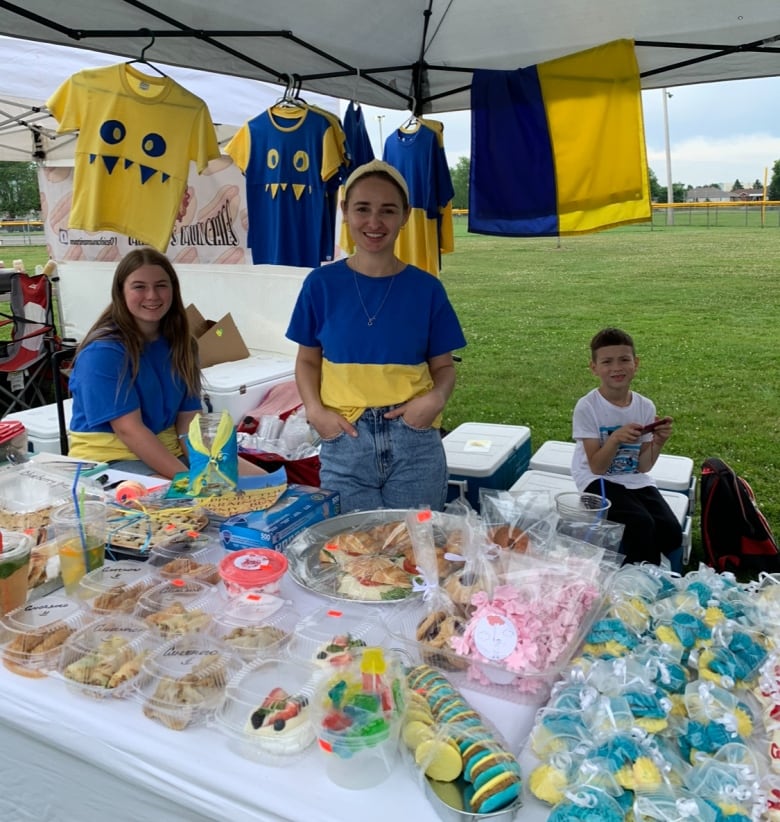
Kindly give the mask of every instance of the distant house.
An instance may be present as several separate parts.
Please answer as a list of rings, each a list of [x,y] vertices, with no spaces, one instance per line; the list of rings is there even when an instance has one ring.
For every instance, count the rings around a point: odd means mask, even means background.
[[[692,188],[686,191],[686,202],[694,203],[697,202],[728,202],[732,200],[731,192],[727,192],[715,187],[704,186]]]
[[[756,189],[745,189],[729,192],[731,202],[732,201],[760,201],[764,199],[764,193],[762,188]]]

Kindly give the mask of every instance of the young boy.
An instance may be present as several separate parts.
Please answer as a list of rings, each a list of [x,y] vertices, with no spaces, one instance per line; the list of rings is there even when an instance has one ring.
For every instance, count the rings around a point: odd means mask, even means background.
[[[572,475],[578,490],[606,496],[611,502],[607,519],[626,525],[620,549],[629,563],[647,562],[659,565],[661,554],[668,555],[682,545],[682,532],[678,520],[661,495],[649,473],[672,431],[672,419],[668,417],[658,421],[654,402],[630,389],[639,364],[631,336],[618,328],[605,328],[592,337],[590,368],[601,384],[578,401],[573,412],[573,434],[576,444],[572,465]],[[645,432],[644,427],[653,422],[661,423],[651,431]]]

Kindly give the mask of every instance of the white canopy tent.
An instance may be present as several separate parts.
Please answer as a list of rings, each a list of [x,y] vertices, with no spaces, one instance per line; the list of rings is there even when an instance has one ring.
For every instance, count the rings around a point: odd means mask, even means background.
[[[775,0],[595,0],[403,0],[372,4],[362,0],[223,0],[157,0],[154,4],[133,0],[27,0],[23,3],[0,1],[0,33],[31,40],[70,45],[173,65],[279,83],[297,75],[304,89],[377,106],[431,113],[469,108],[470,72],[476,68],[509,69],[531,65],[622,38],[635,40],[644,89],[780,74],[780,4]],[[25,66],[13,65],[10,71],[24,71]]]

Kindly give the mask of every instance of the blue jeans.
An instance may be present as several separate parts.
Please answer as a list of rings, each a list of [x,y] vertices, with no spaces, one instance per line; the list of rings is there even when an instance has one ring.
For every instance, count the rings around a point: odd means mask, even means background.
[[[447,488],[447,470],[445,454],[439,429],[414,429],[401,418],[387,420],[383,415],[392,407],[368,408],[354,424],[359,436],[352,437],[342,432],[334,438],[322,441],[320,455],[320,484],[322,488],[339,492],[342,512],[388,508],[408,509],[428,506],[433,510],[443,510]]]

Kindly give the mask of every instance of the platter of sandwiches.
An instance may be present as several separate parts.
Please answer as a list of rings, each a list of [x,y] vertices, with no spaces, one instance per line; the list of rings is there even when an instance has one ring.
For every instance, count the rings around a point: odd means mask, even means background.
[[[422,590],[411,537],[405,522],[406,510],[383,509],[375,511],[363,511],[331,518],[302,532],[287,548],[289,571],[296,582],[311,591],[336,599],[377,604],[399,602],[418,596]],[[457,517],[434,513],[434,535],[438,553],[442,556],[448,551],[457,551]]]

